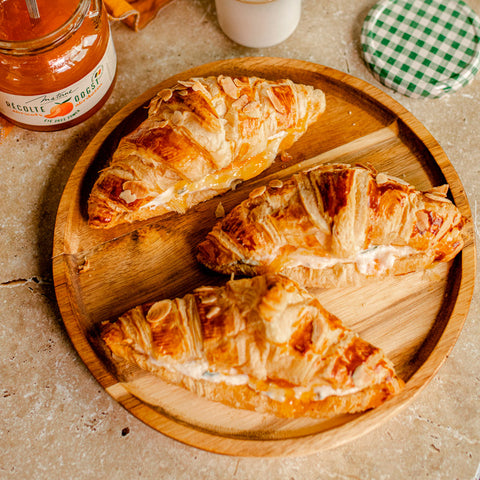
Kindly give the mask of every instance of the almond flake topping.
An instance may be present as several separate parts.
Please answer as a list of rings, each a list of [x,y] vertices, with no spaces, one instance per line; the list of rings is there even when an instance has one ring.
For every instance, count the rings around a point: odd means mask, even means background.
[[[210,93],[202,83],[198,81],[195,81],[192,87],[193,91],[197,91],[202,93],[206,98],[210,99],[212,98]]]
[[[428,192],[424,194],[425,196],[426,197],[432,200],[437,201],[443,203],[450,203],[450,202],[444,195],[433,193]]]
[[[427,231],[429,224],[429,218],[427,214],[423,211],[419,211],[417,212],[416,213],[417,220],[416,222],[416,226],[419,232],[422,234],[426,231]]]
[[[266,191],[266,187],[264,186],[262,186],[255,189],[251,192],[250,191],[249,198],[251,198],[252,199],[260,196]]]
[[[269,99],[276,111],[282,114],[286,113],[286,109],[284,105],[283,105],[275,94],[272,90],[273,89],[268,89],[267,91],[267,95]]]
[[[215,216],[216,218],[220,218],[225,216],[225,210],[222,203],[220,202],[219,202],[215,210]]]
[[[248,96],[244,94],[244,95],[241,96],[236,100],[232,103],[232,107],[236,109],[241,109],[246,105],[248,104],[249,100]]]
[[[428,193],[441,196],[446,197],[448,192],[449,187],[447,183],[443,185],[431,188],[427,193]]]
[[[221,86],[226,94],[229,96],[234,99],[238,99],[240,94],[239,88],[237,87],[231,77],[221,76],[219,78],[218,76],[218,81]]]
[[[409,186],[408,182],[405,181],[397,177],[381,172],[376,175],[376,181],[378,185],[385,183],[390,182],[398,183],[404,185]]]
[[[217,296],[213,294],[211,295],[210,295],[201,299],[202,304],[209,305],[210,303],[210,305],[216,302],[217,298]]]
[[[211,319],[212,318],[220,313],[220,309],[221,310],[219,306],[215,306],[209,310],[205,315],[207,319]]]
[[[283,186],[283,182],[279,179],[272,179],[274,180],[270,181],[269,186],[273,188],[281,188]]]
[[[185,80],[187,81],[180,80],[179,79],[177,83],[182,86],[189,88],[193,87],[193,86],[195,82],[191,80]]]
[[[153,304],[146,316],[147,322],[154,323],[159,322],[165,318],[169,314],[171,310],[171,301],[167,300],[163,300]]]
[[[161,91],[160,91],[157,96],[161,100],[166,102],[172,98],[173,92],[171,89],[165,89]]]
[[[200,286],[202,287],[197,287],[194,291],[194,292],[199,293],[214,292],[215,290],[215,288],[211,286]]]
[[[234,78],[233,81],[237,87],[242,88],[248,86],[249,86],[249,84],[248,82],[244,82],[240,79],[238,78]]]

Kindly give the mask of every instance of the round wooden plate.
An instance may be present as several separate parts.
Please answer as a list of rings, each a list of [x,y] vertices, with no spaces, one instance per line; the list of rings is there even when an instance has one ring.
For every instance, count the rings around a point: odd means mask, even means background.
[[[325,162],[368,163],[376,168],[406,180],[422,190],[448,182],[453,200],[465,216],[471,218],[468,202],[457,174],[437,142],[410,113],[384,93],[363,81],[324,66],[295,60],[259,57],[225,60],[197,67],[162,82],[133,101],[112,118],[96,136],[80,158],[69,179],[59,206],[55,231],[53,259],[54,282],[59,306],[67,330],[78,353],[101,385],[130,412],[158,431],[187,444],[218,453],[246,456],[275,456],[302,455],[339,445],[369,431],[408,404],[436,373],[456,341],[467,314],[473,291],[475,271],[475,246],[472,239],[454,261],[427,271],[355,288],[315,291],[323,305],[369,341],[382,348],[393,361],[399,374],[406,382],[406,387],[399,395],[378,408],[358,415],[346,415],[327,420],[300,419],[288,420],[231,408],[199,398],[185,390],[165,384],[149,374],[127,365],[113,364],[104,353],[96,334],[96,325],[145,301],[183,295],[199,285],[224,283],[225,278],[205,270],[195,260],[195,248],[217,220],[214,213],[219,201],[227,211],[247,196],[251,189],[273,178],[285,178],[300,169]],[[103,231],[88,228],[86,210],[88,194],[99,171],[106,163],[121,137],[138,125],[146,116],[148,101],[158,90],[172,85],[177,79],[218,74],[258,76],[271,79],[287,78],[323,89],[327,99],[327,111],[290,150],[291,158],[288,162],[278,161],[260,177],[244,183],[235,190],[194,207],[184,215],[170,214],[147,221]]]

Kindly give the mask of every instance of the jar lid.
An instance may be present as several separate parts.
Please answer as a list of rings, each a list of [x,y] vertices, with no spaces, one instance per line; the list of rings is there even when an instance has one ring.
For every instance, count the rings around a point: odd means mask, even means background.
[[[480,68],[480,20],[474,11],[461,0],[381,0],[369,12],[362,26],[361,37],[362,54],[366,63],[378,80],[388,87],[410,97],[431,97],[435,98],[454,91],[470,83]]]

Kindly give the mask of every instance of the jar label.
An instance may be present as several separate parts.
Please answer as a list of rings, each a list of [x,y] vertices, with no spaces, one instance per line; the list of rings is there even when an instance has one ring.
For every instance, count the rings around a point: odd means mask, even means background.
[[[91,110],[104,96],[108,91],[114,79],[116,71],[116,53],[111,35],[104,55],[98,64],[84,78],[64,89],[39,95],[28,96],[11,94],[0,91],[0,112],[13,121],[32,126],[42,126],[59,125],[73,120]]]

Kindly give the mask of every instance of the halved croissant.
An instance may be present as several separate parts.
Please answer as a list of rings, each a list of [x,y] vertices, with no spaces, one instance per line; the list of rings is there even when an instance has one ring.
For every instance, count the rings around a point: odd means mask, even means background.
[[[112,227],[119,223],[146,219],[172,211],[183,213],[192,206],[229,189],[234,182],[254,177],[270,166],[278,153],[289,148],[325,109],[325,97],[322,91],[307,85],[296,84],[289,80],[270,81],[254,77],[238,77],[219,76],[179,81],[173,88],[161,90],[150,104],[148,118],[136,129],[121,140],[107,168],[101,172],[93,188],[88,201],[89,224],[94,227]]]
[[[423,193],[405,182],[361,166],[336,164],[320,166],[310,171],[297,174],[285,182],[275,180],[267,187],[261,187],[250,194],[250,198],[240,204],[218,223],[199,246],[198,260],[210,268],[220,273],[254,275],[270,272],[282,273],[308,287],[333,287],[357,284],[370,277],[375,278],[402,274],[422,269],[437,262],[450,260],[463,248],[466,220],[452,202],[446,198],[447,189],[442,187]]]
[[[339,320],[323,308],[317,300],[294,282],[279,274],[229,281],[224,287],[201,287],[181,299],[165,300],[136,307],[126,313],[113,323],[103,322],[101,336],[113,354],[157,375],[164,380],[185,388],[197,394],[233,407],[269,413],[282,417],[329,417],[336,414],[358,412],[377,406],[400,391],[404,383],[395,373],[392,364],[379,349],[361,339],[357,334],[343,326]]]

